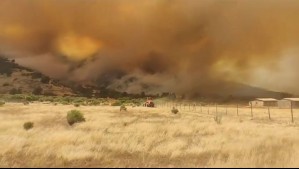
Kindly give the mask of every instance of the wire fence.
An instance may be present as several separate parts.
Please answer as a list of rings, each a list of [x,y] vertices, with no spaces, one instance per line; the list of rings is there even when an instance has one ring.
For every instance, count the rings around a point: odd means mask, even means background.
[[[156,107],[161,108],[176,108],[182,112],[189,112],[200,113],[210,115],[216,115],[218,114],[230,116],[249,117],[252,119],[267,119],[272,121],[274,120],[278,121],[279,120],[286,121],[294,123],[295,121],[299,121],[299,109],[295,109],[292,105],[290,108],[286,108],[282,109],[277,107],[253,107],[252,105],[234,104],[226,105],[218,104],[212,103],[214,104],[192,103],[184,103],[170,102],[166,102],[164,103],[160,103],[156,104]]]

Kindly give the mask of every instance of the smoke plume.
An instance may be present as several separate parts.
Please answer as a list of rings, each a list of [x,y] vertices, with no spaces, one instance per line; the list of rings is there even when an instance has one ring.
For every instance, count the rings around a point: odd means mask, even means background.
[[[181,93],[203,93],[210,90],[218,91],[223,81],[232,81],[246,83],[270,89],[292,92],[299,92],[295,84],[299,81],[299,77],[294,72],[298,71],[297,61],[299,38],[299,1],[294,0],[179,0],[59,0],[0,0],[0,51],[8,56],[16,58],[18,62],[37,69],[53,77],[81,82],[97,82],[113,89],[130,92],[139,92],[145,90],[149,92],[170,91]]]

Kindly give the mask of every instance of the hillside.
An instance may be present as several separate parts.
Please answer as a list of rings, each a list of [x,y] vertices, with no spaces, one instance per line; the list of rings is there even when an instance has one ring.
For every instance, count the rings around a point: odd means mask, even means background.
[[[126,97],[131,97],[138,98],[143,96],[139,94],[131,94],[106,88],[103,83],[99,83],[96,85],[83,85],[68,81],[61,81],[53,79],[39,72],[23,66],[19,65],[12,60],[7,59],[3,57],[0,57],[0,94],[31,94],[42,95],[65,96],[75,96],[73,95],[88,97],[109,97],[113,98]],[[250,85],[232,82],[222,81],[214,84],[219,89],[214,91],[208,90],[200,90],[190,95],[186,95],[188,99],[225,102],[242,100],[247,101],[257,97],[270,97],[279,99],[292,96],[286,93],[269,91],[261,88],[249,86]],[[168,92],[161,95],[166,97]],[[200,87],[201,89],[206,87]]]
[[[10,60],[0,56],[0,94],[25,94],[48,95],[60,96],[71,95],[75,95],[72,89],[60,83],[59,81],[51,79],[51,78],[41,73],[36,71],[19,65],[14,62],[14,60]]]
[[[139,98],[139,95],[125,93],[116,91],[111,89],[107,89],[103,87],[89,85],[76,83],[71,81],[53,79],[35,70],[17,64],[14,60],[10,60],[4,57],[0,57],[0,94],[33,94],[37,95],[60,96],[71,96],[94,97],[99,97],[104,98],[108,97],[112,98],[127,97],[133,97]]]

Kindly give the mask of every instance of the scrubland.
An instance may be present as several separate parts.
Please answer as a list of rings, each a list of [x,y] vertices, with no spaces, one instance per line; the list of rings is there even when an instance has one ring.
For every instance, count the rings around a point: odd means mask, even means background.
[[[196,109],[179,109],[179,114],[171,114],[171,107],[148,108],[127,106],[127,111],[120,111],[118,106],[84,106],[76,107],[72,105],[58,105],[38,103],[27,105],[19,103],[7,103],[0,108],[0,167],[299,167],[299,110],[294,110],[295,122],[291,123],[290,110],[271,109],[271,120],[268,119],[268,109],[254,109],[254,118],[251,117],[250,108],[244,107],[239,108],[238,116],[235,107],[227,107],[227,115],[225,107],[218,107],[217,111],[222,121],[217,124],[214,119],[216,112],[216,107],[196,107]],[[66,120],[67,112],[74,109],[80,110],[84,115],[86,121],[70,126]],[[29,130],[23,130],[23,124],[28,121],[33,122],[35,126]]]

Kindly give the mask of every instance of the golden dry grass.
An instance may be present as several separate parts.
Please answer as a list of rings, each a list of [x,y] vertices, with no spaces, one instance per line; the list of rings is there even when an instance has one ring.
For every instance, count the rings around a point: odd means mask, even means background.
[[[213,120],[215,108],[210,107],[210,114],[207,113],[207,107],[204,107],[202,113],[198,106],[196,110],[182,109],[178,115],[171,114],[171,108],[158,108],[128,107],[128,112],[120,112],[118,107],[100,106],[91,107],[57,106],[38,103],[27,106],[15,103],[8,103],[0,109],[0,167],[299,167],[299,110],[295,110],[295,124],[290,123],[290,110],[272,110],[272,121],[268,120],[267,109],[254,109],[255,118],[251,120],[249,108],[240,108],[238,118],[235,107],[228,108],[228,115],[225,115],[225,108],[218,106],[218,111],[224,114],[220,126]],[[70,127],[66,121],[66,113],[73,109],[79,109],[85,114],[86,122]],[[33,130],[25,131],[22,126],[27,121],[35,122]]]

